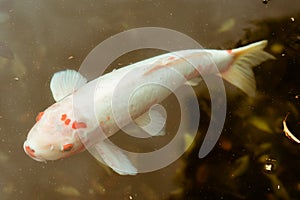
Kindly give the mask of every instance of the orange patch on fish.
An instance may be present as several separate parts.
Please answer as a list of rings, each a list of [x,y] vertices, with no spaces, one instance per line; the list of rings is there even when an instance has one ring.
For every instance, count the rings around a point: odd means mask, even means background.
[[[190,58],[191,59],[195,57],[201,57],[207,54],[202,54],[196,53],[192,54],[184,58],[182,58],[174,59],[176,58],[172,56],[167,59],[167,61],[170,61],[163,64],[159,64],[150,69],[143,74],[144,75],[148,75],[152,73],[153,73],[153,72],[166,67],[170,67],[173,66],[178,63],[183,62],[188,62]]]
[[[42,117],[44,113],[45,112],[39,112],[39,113],[36,118],[36,121],[39,121]]]
[[[156,71],[163,68],[168,67],[168,65],[156,65],[156,66],[152,68],[143,74],[144,75],[148,75],[154,72],[155,71]]]
[[[109,120],[110,120],[110,116],[107,116],[106,119]]]
[[[71,121],[70,119],[66,119],[65,121],[65,125],[69,125]]]
[[[166,60],[170,62],[168,62],[163,64],[159,64],[150,69],[143,74],[146,75],[150,74],[155,71],[163,68],[171,66],[172,63],[176,62],[174,59],[176,58],[173,56],[170,57]]]
[[[32,157],[35,157],[34,153],[36,152],[28,146],[25,147],[27,153]]]
[[[66,114],[62,114],[61,119],[62,121],[66,120],[67,116]]]
[[[107,127],[107,126],[104,121],[100,121],[99,124],[100,127],[105,134],[108,130]]]
[[[75,145],[71,144],[66,144],[64,145],[63,146],[63,147],[62,151],[70,151],[73,147]]]
[[[80,122],[75,121],[72,123],[72,127],[73,129],[86,128],[87,127],[86,123],[82,122]]]

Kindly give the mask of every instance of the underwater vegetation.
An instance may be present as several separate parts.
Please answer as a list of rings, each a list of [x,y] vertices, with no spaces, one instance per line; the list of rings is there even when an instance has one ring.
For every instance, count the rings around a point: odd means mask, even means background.
[[[181,187],[171,195],[170,200],[219,199],[262,199],[273,200],[282,199],[287,200],[300,198],[300,166],[299,155],[300,145],[295,141],[289,139],[283,132],[283,123],[288,113],[286,124],[292,134],[299,139],[300,135],[300,78],[300,28],[299,24],[300,14],[290,17],[279,19],[264,20],[256,22],[256,29],[246,30],[245,38],[238,42],[237,46],[263,38],[269,41],[269,50],[278,60],[268,62],[255,69],[258,91],[255,98],[250,98],[240,95],[236,95],[228,103],[227,117],[222,135],[213,151],[205,159],[198,159],[198,153],[201,143],[194,143],[192,149],[185,155],[183,171],[178,173],[176,180]],[[201,104],[209,104],[207,100],[200,99]],[[203,111],[207,115],[203,122],[208,119],[209,112]],[[204,133],[205,130],[198,130]],[[200,135],[199,140],[204,136]]]

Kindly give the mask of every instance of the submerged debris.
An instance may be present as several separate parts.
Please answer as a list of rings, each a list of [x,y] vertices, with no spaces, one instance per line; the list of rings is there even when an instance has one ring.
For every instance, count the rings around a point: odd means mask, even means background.
[[[270,181],[271,183],[272,189],[276,196],[277,197],[280,199],[285,200],[289,200],[291,199],[286,189],[282,183],[278,178],[276,175],[272,174],[266,174],[266,175]]]
[[[228,19],[219,27],[218,32],[220,33],[229,31],[235,26],[236,22],[236,20],[234,18],[230,18]]]
[[[243,156],[239,158],[234,162],[235,168],[236,169],[233,169],[231,176],[234,178],[238,177],[245,173],[247,170],[249,166],[250,160],[250,159],[249,155],[244,155],[246,156]]]
[[[249,122],[251,124],[255,127],[260,130],[268,133],[272,133],[273,132],[272,129],[264,118],[256,116],[252,116],[254,117],[250,117]]]
[[[283,132],[285,133],[286,137],[287,137],[291,140],[299,144],[300,144],[300,140],[292,134],[288,127],[287,128],[287,124],[286,121],[289,114],[290,113],[288,113],[283,121]]]
[[[261,1],[265,4],[269,3],[270,0],[263,0]]]
[[[72,55],[71,55],[66,59],[70,60],[76,58]]]
[[[72,186],[66,185],[62,185],[55,188],[55,190],[56,192],[61,194],[65,196],[74,197],[78,197],[80,196],[80,192],[75,188]]]
[[[94,191],[101,195],[104,195],[106,193],[106,189],[102,184],[97,181],[92,181],[91,186],[92,191]]]
[[[281,54],[283,52],[285,47],[281,44],[279,43],[274,43],[270,48],[271,52],[274,54]]]
[[[277,166],[277,160],[272,158],[269,158],[269,155],[264,155],[260,157],[260,161],[261,159],[263,164],[264,164],[263,169],[265,173],[270,174],[274,174],[276,172]]]

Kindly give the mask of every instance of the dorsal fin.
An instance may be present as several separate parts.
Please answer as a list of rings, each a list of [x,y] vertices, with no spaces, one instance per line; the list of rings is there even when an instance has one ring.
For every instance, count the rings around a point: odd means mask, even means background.
[[[82,86],[87,83],[87,79],[84,77],[78,72],[74,70],[72,70],[66,69],[68,70],[61,71],[54,74],[51,80],[50,84],[50,88],[52,92],[53,97],[55,101],[59,101],[67,96]]]

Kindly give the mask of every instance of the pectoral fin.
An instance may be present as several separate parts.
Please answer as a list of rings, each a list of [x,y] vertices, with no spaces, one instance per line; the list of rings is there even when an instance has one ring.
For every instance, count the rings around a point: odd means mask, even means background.
[[[185,84],[188,85],[193,86],[197,86],[202,80],[202,78],[198,77],[193,79],[192,79],[186,82]]]
[[[65,70],[55,73],[53,76],[50,83],[50,88],[52,92],[53,97],[55,101],[59,101],[67,96],[82,86],[87,83],[87,79],[84,77],[78,72],[74,70]]]
[[[153,107],[148,111],[135,120],[136,124],[149,134],[149,135],[154,136],[160,136],[165,135],[166,115],[166,114],[164,110],[160,105],[157,105]]]
[[[102,141],[98,143],[95,146],[90,149],[89,150],[92,155],[100,162],[104,162],[111,168],[116,172],[121,175],[135,175],[137,174],[137,170],[132,164],[125,154],[116,146],[113,144],[106,141]]]

